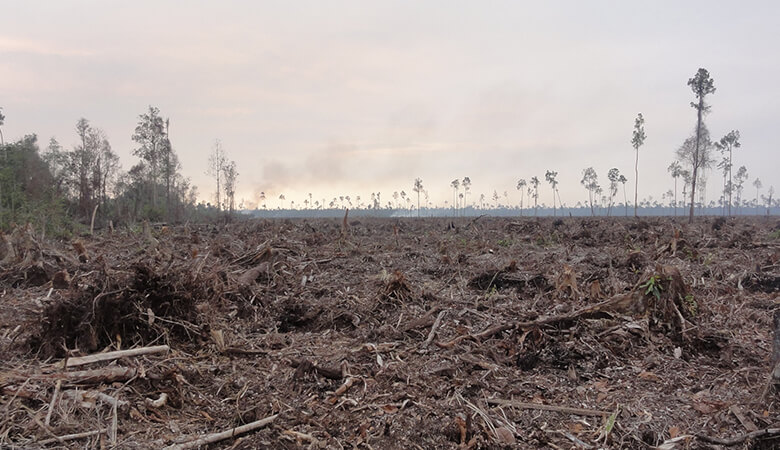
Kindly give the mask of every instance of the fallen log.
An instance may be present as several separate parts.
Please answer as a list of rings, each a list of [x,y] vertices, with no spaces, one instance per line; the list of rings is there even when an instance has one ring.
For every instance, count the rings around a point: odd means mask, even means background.
[[[81,357],[76,357],[65,359],[60,366],[64,368],[75,367],[92,363],[108,361],[114,360],[125,357],[129,357],[168,352],[171,348],[167,345],[158,345],[160,346],[143,347],[109,352],[89,355]]]
[[[106,433],[110,430],[107,427],[102,429],[66,435],[48,439],[37,442],[42,446],[50,444],[57,442],[61,442],[60,443],[72,440],[86,438]]]
[[[11,375],[5,378],[10,381],[22,381],[26,380],[33,381],[54,381],[61,380],[68,383],[77,384],[89,384],[108,383],[116,381],[126,381],[137,376],[139,372],[134,368],[117,366],[98,369],[69,372],[61,372],[30,375],[18,374]]]
[[[194,440],[178,444],[174,444],[166,447],[162,450],[182,450],[195,448],[214,443],[259,429],[273,422],[278,417],[278,413],[260,420],[241,426],[237,427],[221,432],[210,434]]]

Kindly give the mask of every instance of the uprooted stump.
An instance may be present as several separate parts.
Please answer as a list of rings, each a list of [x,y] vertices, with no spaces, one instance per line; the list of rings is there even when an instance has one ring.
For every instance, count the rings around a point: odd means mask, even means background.
[[[200,335],[195,304],[205,291],[203,287],[187,281],[187,277],[177,271],[161,274],[148,266],[139,264],[135,268],[134,278],[118,284],[105,279],[105,285],[128,285],[127,288],[108,289],[101,291],[97,286],[75,287],[66,293],[63,298],[48,305],[43,312],[39,330],[31,336],[29,344],[34,351],[40,352],[42,356],[65,357],[68,349],[78,349],[83,352],[92,352],[110,345],[117,340],[122,340],[123,346],[145,345],[160,338],[188,341]]]
[[[411,290],[404,275],[399,271],[397,270],[385,280],[383,288],[381,292],[381,300],[394,300],[404,302],[411,298],[412,291]]]
[[[518,324],[518,328],[527,329],[544,325],[571,325],[579,319],[597,318],[606,316],[625,315],[636,317],[648,316],[651,328],[670,331],[672,339],[679,342],[685,339],[686,323],[691,322],[696,312],[696,303],[690,295],[679,271],[675,267],[658,265],[645,281],[636,285],[632,291],[614,296],[605,301],[568,314],[549,317],[531,322],[525,322]]]

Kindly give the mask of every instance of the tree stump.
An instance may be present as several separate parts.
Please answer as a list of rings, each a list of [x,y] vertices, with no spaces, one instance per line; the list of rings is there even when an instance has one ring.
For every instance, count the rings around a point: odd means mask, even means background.
[[[763,398],[766,400],[769,394],[779,391],[775,388],[780,384],[780,311],[776,311],[774,315],[773,325],[774,327],[773,348],[770,363],[770,373],[766,388],[764,389]]]

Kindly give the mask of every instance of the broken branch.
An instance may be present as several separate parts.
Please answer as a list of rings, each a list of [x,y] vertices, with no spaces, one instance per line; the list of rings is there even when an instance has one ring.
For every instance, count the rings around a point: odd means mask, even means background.
[[[80,357],[69,358],[63,361],[62,366],[64,368],[80,366],[96,362],[101,362],[114,360],[125,357],[129,357],[168,352],[171,348],[167,345],[160,345],[158,346],[144,347],[89,355]]]
[[[278,413],[260,420],[241,426],[230,429],[222,432],[210,434],[194,440],[183,443],[171,445],[164,448],[164,450],[182,450],[195,448],[227,439],[256,430],[261,428],[273,422],[278,417]]]
[[[72,434],[62,436],[48,439],[38,442],[41,446],[51,444],[55,442],[62,442],[72,440],[85,438],[94,436],[102,434],[108,432],[108,428],[105,428],[91,431]]]
[[[740,444],[747,440],[765,437],[769,437],[780,436],[780,428],[767,428],[744,434],[743,435],[728,439],[724,439],[705,435],[696,435],[697,439],[714,444],[728,446],[732,446]]]
[[[549,411],[586,416],[608,416],[612,413],[605,411],[571,407],[541,404],[502,399],[487,399],[486,402],[493,405],[510,406],[525,409],[531,409]]]
[[[427,338],[422,347],[423,349],[427,349],[427,348],[433,340],[436,332],[441,322],[443,317],[446,313],[446,310],[442,310],[437,316],[434,322]]]

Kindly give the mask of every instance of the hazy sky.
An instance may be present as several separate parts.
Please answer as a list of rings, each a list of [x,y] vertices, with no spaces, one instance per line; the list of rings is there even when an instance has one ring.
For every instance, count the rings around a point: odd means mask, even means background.
[[[583,169],[593,165],[605,187],[607,169],[617,167],[628,176],[632,193],[634,152],[629,140],[637,112],[645,115],[648,139],[640,151],[639,195],[658,198],[673,185],[666,169],[679,146],[695,127],[694,96],[686,84],[700,66],[709,70],[717,85],[707,122],[715,139],[738,128],[744,145],[734,154],[735,166],[747,165],[751,182],[758,176],[766,187],[780,187],[777,129],[780,115],[780,1],[551,1],[465,2],[449,1],[220,1],[3,1],[3,23],[0,29],[0,106],[7,117],[3,131],[7,141],[37,132],[43,148],[53,135],[68,149],[76,143],[75,123],[82,116],[106,132],[126,171],[136,162],[131,137],[138,115],[154,104],[170,122],[171,138],[187,176],[198,186],[201,199],[211,197],[214,187],[204,172],[213,141],[218,137],[240,171],[238,198],[253,199],[260,190],[275,199],[281,193],[300,204],[309,191],[318,199],[342,195],[368,197],[378,190],[386,202],[396,190],[411,193],[414,177],[420,177],[434,202],[451,198],[450,180],[470,176],[474,194],[508,191],[513,201],[520,200],[515,188],[518,178],[543,177],[546,169],[558,170],[561,195],[568,205],[588,197],[580,182]],[[716,199],[721,176],[709,173],[709,199]],[[545,182],[539,202],[553,201]],[[751,185],[745,195],[756,196]]]

